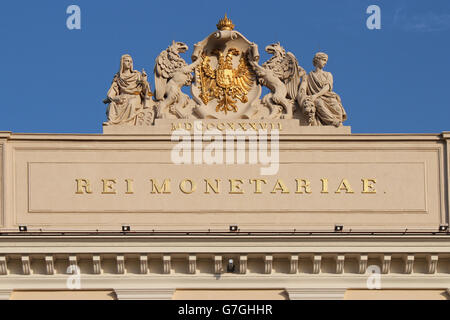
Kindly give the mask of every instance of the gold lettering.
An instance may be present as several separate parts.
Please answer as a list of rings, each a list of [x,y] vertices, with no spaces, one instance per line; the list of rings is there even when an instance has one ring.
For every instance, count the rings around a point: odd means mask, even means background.
[[[283,124],[279,123],[278,124],[279,131],[282,131],[282,125]]]
[[[230,185],[230,194],[244,194],[244,192],[242,189],[243,180],[239,179],[229,179]]]
[[[220,123],[217,125],[217,129],[221,131],[224,131],[225,129],[225,124],[224,123]]]
[[[321,179],[322,183],[322,189],[321,193],[325,193],[323,194],[329,193],[328,190],[328,180],[327,178],[323,178]]]
[[[310,181],[305,179],[296,179],[297,186],[297,190],[296,193],[299,194],[307,193],[308,194],[312,193],[310,183]],[[304,193],[302,190],[302,189],[304,189]]]
[[[184,193],[186,194],[190,194],[194,192],[196,190],[196,186],[195,182],[190,179],[186,179],[182,180],[179,186],[180,190]],[[186,182],[189,182],[190,186],[190,188],[188,191],[186,188]]]
[[[102,179],[103,183],[103,189],[102,194],[115,194],[117,193],[114,187],[117,182],[117,180],[115,179]]]
[[[267,180],[265,179],[250,179],[249,182],[252,183],[254,182],[255,184],[255,194],[261,194],[262,192],[261,187],[261,183],[267,184]]]
[[[249,123],[250,127],[255,131],[257,131],[257,124],[255,123]]]
[[[192,123],[188,122],[186,123],[185,124],[185,128],[187,131],[191,131],[192,129]]]
[[[239,126],[244,130],[242,131],[247,131],[246,124],[247,123],[239,123]]]
[[[214,123],[208,123],[206,127],[207,129],[208,130],[212,130],[210,129],[214,128]],[[210,126],[211,124],[211,128]]]
[[[204,180],[206,184],[206,189],[205,194],[210,194],[209,188],[210,190],[211,188],[213,192],[217,194],[220,193],[219,185],[220,179],[215,179],[216,183],[216,185],[214,186],[209,179],[204,179]]]
[[[171,131],[177,131],[175,130],[181,129],[181,123],[176,123],[178,124],[172,123],[172,127]]]
[[[261,129],[264,130],[267,128],[267,123],[260,123]]]
[[[203,131],[204,124],[202,123],[204,122],[199,122],[195,121],[194,124],[196,124],[196,125],[195,129],[199,131]]]
[[[340,194],[344,189],[346,192],[347,193],[354,193],[354,192],[350,185],[348,180],[347,179],[343,179],[335,193]]]
[[[92,194],[92,191],[89,179],[76,179],[77,187],[76,195],[77,194],[82,194],[86,193],[88,194]],[[84,193],[83,191],[84,188]]]
[[[374,184],[376,184],[376,179],[372,178],[374,179],[362,179],[363,185],[363,189],[362,193],[365,194],[376,194],[377,192],[375,188]]]
[[[232,129],[233,131],[237,130],[235,128],[235,123],[227,123],[231,130]]]
[[[134,194],[134,190],[133,185],[134,180],[132,179],[125,179],[127,188],[126,194]]]
[[[270,123],[272,131],[273,130],[275,129],[275,125],[277,124],[274,123]]]
[[[160,188],[157,179],[150,179],[150,180],[152,183],[152,189],[151,193],[153,194],[157,193],[160,194],[162,193],[167,194],[171,194],[170,185],[171,180],[169,179],[165,179],[163,185],[162,184]]]
[[[288,194],[290,193],[289,190],[284,183],[283,180],[279,179],[278,179],[272,191],[271,192],[272,194],[276,194],[278,190],[280,190],[282,194]]]

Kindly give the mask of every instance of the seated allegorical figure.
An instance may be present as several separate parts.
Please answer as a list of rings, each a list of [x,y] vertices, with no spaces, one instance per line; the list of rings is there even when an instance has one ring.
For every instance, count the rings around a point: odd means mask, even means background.
[[[149,125],[153,122],[154,114],[154,102],[151,98],[152,95],[145,71],[140,72],[133,69],[133,61],[130,55],[126,54],[121,57],[119,72],[115,75],[104,103],[109,103],[107,111],[107,116],[108,120],[104,125]]]
[[[328,60],[328,56],[324,53],[320,52],[315,55],[313,60],[314,70],[304,77],[300,87],[299,93],[297,97],[297,101],[303,112],[307,116],[309,125],[314,126],[325,126],[332,125],[338,127],[347,119],[347,115],[343,107],[339,95],[333,92],[333,77],[331,73],[323,70]],[[312,118],[311,111],[314,111],[314,118]],[[310,105],[314,103],[315,109]]]

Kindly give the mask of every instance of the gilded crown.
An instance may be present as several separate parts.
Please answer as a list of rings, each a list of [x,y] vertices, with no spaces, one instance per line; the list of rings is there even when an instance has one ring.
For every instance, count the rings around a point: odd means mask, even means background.
[[[222,31],[225,30],[233,30],[235,26],[234,25],[230,19],[228,19],[226,14],[225,13],[225,17],[218,22],[217,26],[218,30]]]

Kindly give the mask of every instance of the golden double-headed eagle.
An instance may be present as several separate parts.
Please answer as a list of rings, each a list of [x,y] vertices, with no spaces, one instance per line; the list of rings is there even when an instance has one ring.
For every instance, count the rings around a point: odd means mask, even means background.
[[[216,113],[221,111],[226,114],[230,111],[237,112],[237,98],[243,103],[248,102],[247,95],[251,88],[254,81],[254,74],[244,54],[240,57],[238,69],[233,69],[233,56],[238,56],[242,53],[236,48],[229,48],[225,56],[221,51],[216,49],[212,53],[216,55],[218,59],[218,64],[216,70],[213,70],[210,64],[210,57],[203,51],[202,58],[202,62],[199,68],[199,73],[201,85],[201,90],[200,97],[206,106],[213,99],[218,99],[218,104],[216,108]]]

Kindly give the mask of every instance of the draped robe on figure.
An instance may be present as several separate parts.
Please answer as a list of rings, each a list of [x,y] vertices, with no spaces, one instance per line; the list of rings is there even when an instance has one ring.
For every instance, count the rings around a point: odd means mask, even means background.
[[[130,69],[130,74],[123,73],[123,56],[121,60],[120,71],[115,76],[107,95],[111,98],[120,98],[120,102],[111,101],[107,111],[108,119],[108,124],[126,124],[135,125],[139,116],[143,116],[142,110],[145,106],[145,94],[149,88],[142,84],[142,76],[140,72],[135,70]]]
[[[306,91],[306,95],[309,96],[317,94],[327,85],[329,85],[329,90],[315,100],[316,112],[316,119],[317,125],[334,125],[339,124],[346,120],[347,116],[343,106],[339,95],[332,91],[333,89],[333,77],[331,73],[323,71],[319,72],[312,71],[305,77],[307,82]]]

